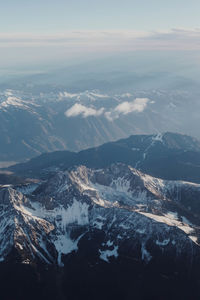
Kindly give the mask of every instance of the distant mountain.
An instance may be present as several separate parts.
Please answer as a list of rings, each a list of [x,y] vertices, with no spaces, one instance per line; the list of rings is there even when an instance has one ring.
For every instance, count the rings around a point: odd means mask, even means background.
[[[1,293],[7,296],[6,300],[14,297],[18,300],[22,294],[24,300],[30,292],[30,299],[81,299],[119,299],[136,299],[185,299],[189,299],[192,288],[194,299],[198,299],[199,295],[200,239],[199,233],[200,227],[200,185],[178,181],[168,181],[152,177],[126,165],[118,163],[103,169],[90,169],[83,166],[77,167],[67,171],[59,171],[54,176],[26,195],[20,192],[20,188],[15,189],[8,187],[0,189],[0,262]],[[176,147],[179,148],[180,142],[176,141]],[[12,269],[11,276],[7,275]],[[7,287],[14,286],[14,290]]]
[[[10,167],[9,170],[17,174],[27,176],[25,177],[38,176],[44,178],[57,171],[58,170],[64,170],[75,165],[83,165],[94,168],[100,168],[108,166],[113,163],[119,162],[127,164],[148,174],[165,179],[174,180],[182,180],[200,183],[200,141],[190,136],[173,133],[168,132],[168,133],[153,135],[135,135],[131,136],[127,139],[123,139],[116,142],[110,142],[98,147],[85,150],[77,153],[66,151],[47,153],[30,160],[27,163],[15,165]]]
[[[60,150],[77,151],[98,146],[104,143],[128,137],[132,134],[147,134],[170,131],[192,134],[200,137],[198,127],[199,117],[198,113],[199,109],[199,95],[183,90],[136,90],[129,92],[129,90],[119,93],[101,91],[95,90],[88,90],[76,92],[68,92],[63,88],[56,87],[55,89],[33,92],[21,90],[0,90],[0,161],[13,161],[20,162],[44,153]],[[192,119],[187,117],[192,114]]]

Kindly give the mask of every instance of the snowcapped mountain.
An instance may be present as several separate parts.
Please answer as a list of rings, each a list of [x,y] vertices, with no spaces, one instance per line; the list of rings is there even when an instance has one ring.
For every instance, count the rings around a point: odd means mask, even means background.
[[[57,171],[55,175],[39,185],[23,186],[5,186],[0,189],[0,277],[6,289],[4,294],[13,295],[21,295],[20,289],[23,288],[23,294],[26,298],[31,290],[31,298],[46,299],[78,299],[82,296],[88,299],[98,299],[114,297],[120,300],[123,294],[125,299],[131,299],[133,292],[136,299],[148,299],[149,295],[157,300],[165,288],[167,299],[177,299],[177,295],[186,295],[188,298],[193,287],[194,299],[198,299],[198,291],[200,247],[200,212],[199,208],[200,194],[200,184],[196,184],[182,181],[170,181],[157,178],[147,175],[129,166],[119,163],[102,169],[91,169],[84,166],[75,167],[64,171]],[[175,295],[171,293],[174,283],[182,289]],[[9,291],[8,287],[11,281],[12,286],[16,286],[16,293]],[[5,275],[10,271],[14,276]],[[28,284],[27,291],[24,282]]]
[[[126,137],[132,134],[148,134],[168,131],[183,132],[199,136],[196,124],[198,124],[198,114],[196,115],[193,111],[199,111],[198,95],[193,95],[193,101],[191,94],[184,91],[175,90],[171,91],[157,90],[141,91],[114,93],[109,93],[96,90],[89,90],[77,92],[68,92],[64,89],[59,89],[43,92],[35,92],[7,89],[0,91],[0,141],[1,145],[0,156],[0,161],[21,161],[38,155],[45,152],[49,152],[59,150],[64,150],[77,151],[96,146],[111,141]],[[192,107],[193,117],[189,124],[185,122]]]
[[[148,263],[154,256],[154,248],[163,253],[168,252],[175,252],[177,257],[185,255],[195,257],[200,254],[199,241],[199,213],[193,209],[193,202],[200,198],[200,185],[183,182],[166,181],[146,175],[137,170],[122,164],[117,164],[105,169],[92,170],[82,166],[69,171],[60,172],[36,189],[32,194],[24,196],[20,191],[12,188],[1,188],[0,193],[1,214],[0,219],[1,234],[0,255],[1,261],[5,260],[14,247],[23,263],[32,263],[36,261],[41,261],[45,263],[63,265],[63,256],[75,251],[79,251],[79,244],[101,233],[101,238],[96,249],[99,259],[109,263],[111,258],[125,255],[125,251],[130,251],[129,256],[139,255],[140,259]],[[196,195],[190,201],[190,208],[184,203],[189,189],[190,195]],[[127,242],[131,251],[126,249]]]

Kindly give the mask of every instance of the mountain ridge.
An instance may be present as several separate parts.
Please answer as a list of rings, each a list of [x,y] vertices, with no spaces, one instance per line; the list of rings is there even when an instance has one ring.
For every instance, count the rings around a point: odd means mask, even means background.
[[[122,163],[116,163],[104,168],[88,168],[84,166],[72,167],[67,170],[57,170],[50,178],[30,189],[20,186],[5,186],[0,189],[0,238],[0,277],[3,284],[2,289],[6,295],[25,300],[31,292],[30,299],[79,299],[83,296],[87,299],[116,299],[134,299],[143,300],[152,298],[158,300],[165,293],[164,299],[190,298],[192,288],[194,300],[199,298],[200,218],[199,202],[200,198],[200,184],[180,181],[169,181],[153,177]],[[9,290],[11,284],[16,290]],[[23,289],[24,298],[20,296]]]
[[[197,215],[193,202],[200,200],[200,184],[181,182],[165,181],[142,173],[131,167],[118,163],[104,169],[89,169],[84,166],[76,167],[69,171],[61,171],[27,195],[23,195],[20,191],[9,187],[0,189],[0,197],[1,213],[0,217],[1,233],[7,238],[1,240],[1,260],[5,259],[5,252],[11,251],[13,244],[23,258],[26,263],[39,259],[46,263],[57,263],[62,267],[62,256],[77,250],[79,242],[88,231],[99,230],[108,233],[117,244],[114,252],[100,252],[100,258],[110,262],[106,255],[119,257],[116,251],[123,239],[127,239],[128,232],[136,233],[142,238],[155,239],[154,234],[158,231],[159,240],[168,240],[167,236],[170,236],[170,247],[176,247],[180,236],[185,240],[189,239],[194,245],[198,250],[199,240],[198,227],[200,211]],[[143,259],[149,261],[151,256],[145,248],[141,255]],[[193,192],[189,206],[186,202],[188,189]],[[178,251],[186,251],[186,244],[182,247],[181,239]],[[179,198],[175,197],[179,188]],[[175,245],[171,240],[178,239]],[[167,248],[169,242],[162,244]],[[162,226],[165,234],[159,230]],[[157,242],[158,247],[163,243]],[[152,225],[155,229],[150,231]],[[177,232],[172,228],[176,228]]]
[[[97,147],[84,150],[77,153],[67,151],[48,153],[35,158],[26,163],[11,166],[8,170],[20,175],[45,177],[59,170],[63,170],[76,165],[85,165],[89,167],[99,168],[108,166],[113,163],[120,162],[127,164],[153,176],[170,180],[178,180],[178,179],[187,181],[200,182],[200,142],[198,139],[185,135],[167,132],[169,133],[150,135],[133,135],[126,139],[119,140],[115,142],[110,142]]]
[[[1,146],[0,157],[0,161],[14,161],[21,162],[45,152],[60,150],[79,151],[91,147],[95,147],[107,142],[124,138],[132,134],[147,134],[170,131],[182,132],[195,135],[199,138],[199,133],[197,129],[198,115],[199,108],[198,95],[192,95],[188,92],[177,90],[137,90],[133,91],[125,90],[120,93],[105,93],[105,91],[91,90],[87,90],[80,92],[69,92],[62,88],[44,92],[36,93],[10,89],[0,90],[0,142]],[[186,123],[187,113],[191,112],[192,107],[193,118],[190,122],[190,124]],[[187,105],[189,100],[192,105]]]

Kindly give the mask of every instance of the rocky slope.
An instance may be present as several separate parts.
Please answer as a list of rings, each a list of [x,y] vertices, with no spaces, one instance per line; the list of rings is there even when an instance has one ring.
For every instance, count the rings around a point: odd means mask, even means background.
[[[99,259],[109,262],[111,256],[118,258],[126,250],[126,243],[134,250],[137,244],[140,258],[148,263],[154,255],[149,245],[153,243],[153,248],[162,249],[163,253],[169,251],[175,251],[177,255],[187,254],[188,258],[199,254],[199,212],[194,208],[200,200],[200,185],[191,183],[167,181],[151,177],[123,164],[117,164],[105,169],[93,170],[83,167],[78,167],[71,171],[59,172],[48,181],[37,188],[32,194],[24,196],[21,192],[11,188],[2,188],[0,192],[1,214],[1,260],[5,260],[13,246],[22,257],[22,261],[29,263],[39,260],[46,263],[62,265],[62,256],[79,249],[78,244],[96,230],[103,233],[104,237],[97,250]],[[188,192],[191,196],[188,204]]]
[[[199,214],[200,184],[178,181],[168,181],[149,176],[129,166],[119,163],[103,169],[90,169],[83,166],[77,167],[64,171],[59,171],[51,178],[38,186],[24,187],[20,186],[4,187],[0,188],[0,278],[3,285],[2,295],[6,295],[2,300],[11,298],[20,299],[36,299],[79,299],[83,296],[87,299],[122,299],[133,299],[147,299],[189,299],[192,289],[195,300],[199,298],[198,289],[200,260],[200,218]],[[15,288],[9,291],[9,285]]]

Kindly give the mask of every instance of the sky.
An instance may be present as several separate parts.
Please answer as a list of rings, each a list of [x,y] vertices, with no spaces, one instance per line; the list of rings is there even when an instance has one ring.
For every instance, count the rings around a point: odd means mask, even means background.
[[[62,32],[68,30],[143,30],[147,31],[152,30],[168,30],[172,28],[182,27],[187,28],[199,28],[200,0],[122,0],[47,0],[7,0],[0,3],[0,24],[1,31],[13,33],[16,32],[40,32],[49,33]]]
[[[70,62],[80,60],[82,56],[86,59],[126,52],[146,50],[147,51],[181,51],[185,50],[200,51],[200,0],[194,0],[108,0],[33,0],[7,0],[0,3],[0,67],[5,69],[10,67],[46,63],[68,60]]]

